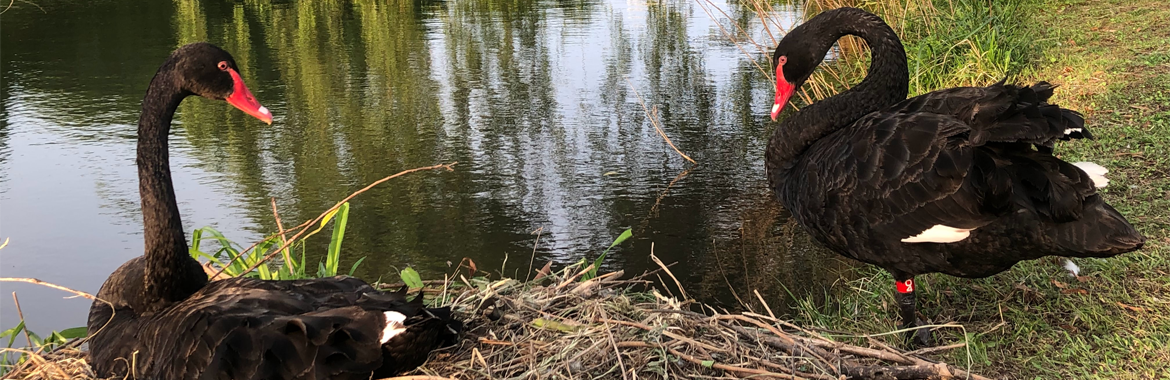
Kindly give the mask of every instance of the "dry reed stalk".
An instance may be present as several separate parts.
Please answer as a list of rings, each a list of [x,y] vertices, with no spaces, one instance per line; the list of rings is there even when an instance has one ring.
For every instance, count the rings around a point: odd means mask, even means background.
[[[697,162],[677,148],[661,128],[657,118],[657,106],[653,106],[653,111],[647,107],[643,99],[634,86],[627,77],[627,82],[639,101],[639,102],[645,113],[649,118],[652,125],[657,132],[673,150],[674,150],[683,158],[693,164],[697,164]]]
[[[666,265],[653,253],[654,244],[652,241],[650,257],[652,261],[662,269],[671,278],[678,288],[684,300],[688,298],[687,294],[685,290],[682,286],[680,281],[676,278]],[[660,282],[664,284],[666,282]]]
[[[633,290],[650,272],[626,281],[611,273],[571,286],[588,265],[571,265],[548,275],[549,280],[524,283],[512,280],[491,281],[483,278],[467,279],[458,302],[449,305],[467,323],[466,336],[459,346],[435,352],[429,362],[411,374],[460,378],[651,378],[742,377],[788,379],[836,379],[890,373],[896,378],[927,375],[937,378],[964,378],[967,372],[956,367],[927,361],[873,339],[867,348],[834,341],[805,329],[793,329],[772,316],[719,313],[708,307],[706,314],[689,310],[678,299]]]
[[[33,284],[52,288],[75,294],[75,295],[92,300],[97,300],[97,298],[88,293],[43,281],[35,278],[24,278],[0,277],[0,282],[21,282]]]
[[[735,35],[731,34],[724,28],[722,23],[718,22],[708,7],[703,4],[704,1],[709,4],[711,8],[719,11],[727,19],[732,19],[728,14],[709,0],[700,0],[698,3],[708,17],[715,21],[723,35],[736,45],[736,47],[750,59],[752,56],[739,42],[735,37]],[[754,40],[738,23],[734,23],[740,35],[744,36],[755,47],[757,51],[766,51],[765,47]],[[772,78],[772,73],[762,67],[756,60],[752,59],[753,65],[767,77]],[[765,20],[764,25],[769,35],[772,39],[774,45],[776,41],[772,35],[767,23]]]
[[[20,320],[25,321],[18,297],[16,292],[12,292],[12,298],[13,296],[15,306]],[[33,345],[29,331],[26,327],[23,331],[27,341],[28,347],[32,347]]]
[[[397,177],[415,172],[428,170],[445,169],[452,172],[452,167],[458,163],[453,162],[448,164],[441,164],[404,170],[395,174],[388,176],[373,182],[365,187],[352,193],[312,220],[304,223],[287,231],[299,229],[298,233],[275,250],[269,253],[246,270],[243,273],[249,273],[285,250],[294,242],[310,229],[308,228],[317,223],[330,213],[353,198],[384,182]],[[224,264],[224,266],[216,273],[216,277],[229,267],[235,259]],[[258,242],[251,247],[242,251],[240,255],[235,258],[245,257],[244,253],[256,246],[260,243]]]
[[[536,235],[531,256],[530,257],[530,262],[525,277],[526,282],[530,280],[533,270],[533,265],[540,238],[543,231],[543,226],[536,230],[531,233]]]
[[[635,234],[642,234],[648,226],[651,220],[657,216],[661,205],[661,203],[675,185],[677,183],[688,175],[697,165],[693,165],[688,167],[678,174],[675,178],[670,181],[662,191],[660,191],[654,203],[647,212],[645,217],[643,217]]]
[[[75,347],[63,346],[62,348],[47,354],[25,350],[6,348],[0,348],[0,352],[12,352],[26,355],[26,364],[14,369],[3,378],[8,379],[37,380],[82,380],[95,379],[94,374],[87,360],[87,354]]]
[[[278,230],[277,234],[280,236],[282,245],[287,244],[288,240],[286,236],[286,230],[285,230],[281,219],[279,215],[275,199],[275,197],[271,197],[270,201],[273,214]],[[281,251],[287,263],[294,262],[288,250],[286,249]]]

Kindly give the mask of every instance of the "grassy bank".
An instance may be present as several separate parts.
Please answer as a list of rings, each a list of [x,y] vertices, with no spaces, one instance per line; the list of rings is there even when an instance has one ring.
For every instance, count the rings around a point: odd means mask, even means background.
[[[1170,249],[1170,88],[1170,11],[1162,2],[1136,0],[1085,1],[1081,0],[1037,0],[1020,2],[1001,2],[981,10],[989,23],[967,40],[938,41],[965,33],[949,32],[939,35],[904,33],[913,73],[929,86],[911,86],[914,94],[954,84],[990,84],[1005,66],[1011,82],[1028,83],[1041,79],[1060,84],[1053,101],[1084,113],[1097,140],[1058,144],[1057,153],[1065,159],[1094,161],[1110,168],[1111,185],[1102,192],[1148,239],[1145,250],[1110,259],[1077,259],[1082,275],[1074,279],[1053,259],[1022,263],[1009,271],[987,279],[969,280],[940,275],[920,276],[919,310],[935,324],[957,322],[965,327],[937,330],[940,345],[968,341],[975,371],[1004,378],[1053,379],[1158,379],[1170,377]],[[894,330],[896,319],[890,276],[871,267],[861,269],[861,279],[839,283],[832,289],[826,307],[804,302],[798,309],[798,321],[830,330],[876,332]],[[967,28],[978,15],[941,11],[937,13],[906,12],[902,25],[956,25],[956,29]],[[914,53],[949,45],[966,47],[967,64],[937,64],[927,76],[915,71],[913,62],[953,62],[944,56],[915,57]],[[980,63],[977,38],[997,41],[1005,55]],[[934,356],[955,363],[967,361],[967,351],[954,350]],[[948,1],[935,1],[935,8],[945,8]],[[885,2],[877,10],[898,9]],[[973,6],[960,1],[952,2],[967,8]],[[1004,58],[1007,65],[995,65]]]
[[[933,2],[929,0],[811,0],[805,8],[806,19],[824,10],[848,6],[863,8],[883,17],[902,39],[906,53],[910,73],[909,92],[913,96],[943,88],[984,85],[1030,70],[1029,64],[1037,58],[1035,31],[1019,27],[1031,23],[1030,11],[1035,1],[987,1],[945,0]],[[839,42],[840,56],[835,65],[823,66],[804,87],[807,94],[804,100],[820,99],[844,90],[864,76],[869,66],[869,54],[860,38],[848,37]]]

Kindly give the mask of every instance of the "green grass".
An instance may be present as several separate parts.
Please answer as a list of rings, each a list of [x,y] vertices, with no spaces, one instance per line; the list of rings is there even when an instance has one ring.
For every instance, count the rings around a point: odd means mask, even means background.
[[[76,327],[52,332],[44,338],[26,328],[25,321],[21,320],[17,325],[0,333],[0,340],[6,340],[6,348],[0,354],[0,376],[8,373],[29,360],[29,352],[38,353],[44,353],[49,352],[65,344],[70,340],[83,337],[87,334],[86,327]],[[18,341],[26,344],[14,348]]]
[[[1019,27],[1028,23],[1027,12],[1035,1],[919,0],[817,0],[810,3],[807,14],[811,16],[823,9],[830,9],[845,6],[859,7],[871,11],[886,20],[901,38],[906,51],[910,78],[909,95],[913,96],[943,88],[988,84],[1027,70],[1028,64],[1036,59],[1036,31]],[[868,51],[861,48],[858,39],[850,37],[841,41],[839,45],[844,58],[832,66],[823,66],[808,82],[809,99],[821,99],[843,90],[863,77],[869,66]]]
[[[939,345],[968,341],[972,364],[977,373],[1013,379],[1170,379],[1170,92],[1170,27],[1170,11],[1164,2],[1128,0],[1039,0],[996,5],[1001,23],[995,33],[977,32],[971,36],[991,36],[1010,53],[1008,66],[1013,83],[1045,80],[1060,84],[1053,101],[1084,113],[1097,140],[1058,144],[1057,153],[1066,160],[1091,160],[1111,169],[1105,197],[1148,238],[1144,250],[1108,259],[1076,259],[1082,270],[1082,279],[1071,278],[1055,258],[1026,262],[991,278],[971,280],[939,275],[919,276],[919,310],[933,323],[957,322],[966,330],[947,328],[935,332]],[[828,330],[875,333],[895,330],[898,320],[893,302],[892,277],[873,267],[864,267],[855,279],[835,284],[825,303],[803,302],[795,308],[796,320]],[[948,63],[929,67],[940,72],[918,74],[926,86],[912,91],[918,93],[975,78],[984,78],[983,85],[993,82],[986,74],[1001,71],[1001,67],[989,65]],[[947,44],[937,40],[962,33],[947,33],[940,36],[905,36],[908,52],[927,51]],[[968,350],[958,349],[932,355],[950,363],[967,363]],[[947,20],[906,20],[907,24],[936,22],[940,25],[973,18],[960,16]],[[884,337],[887,342],[901,344],[900,339]],[[921,62],[943,62],[932,58]]]
[[[223,234],[211,227],[204,227],[193,231],[190,253],[193,258],[210,262],[217,268],[223,268],[223,274],[232,277],[246,276],[259,278],[265,280],[285,280],[330,277],[338,275],[340,256],[340,249],[343,242],[348,221],[349,202],[341,204],[338,208],[325,214],[315,229],[294,241],[289,242],[284,234],[274,234],[251,247],[244,248],[228,239]],[[324,260],[318,263],[315,273],[309,270],[310,264],[306,258],[306,242],[308,238],[323,230],[329,222],[334,222],[329,245]],[[218,249],[211,253],[203,252],[204,242],[208,240],[218,244]],[[362,257],[353,264],[348,273],[352,275],[366,257]],[[265,261],[265,258],[278,250],[276,256],[279,260]],[[300,252],[299,258],[293,254],[294,250]]]

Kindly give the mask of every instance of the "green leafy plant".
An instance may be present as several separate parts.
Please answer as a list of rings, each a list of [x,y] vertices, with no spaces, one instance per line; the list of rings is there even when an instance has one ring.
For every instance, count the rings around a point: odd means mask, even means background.
[[[21,320],[15,327],[0,332],[0,341],[7,337],[6,347],[11,350],[19,335],[25,335],[32,346],[21,349],[28,352],[14,351],[6,351],[0,358],[0,375],[6,374],[29,359],[29,352],[47,352],[67,343],[71,339],[80,338],[87,335],[87,327],[77,327],[51,332],[47,337],[42,338],[37,334],[27,329],[25,321]],[[18,355],[10,355],[17,352],[21,353]]]
[[[406,267],[400,271],[400,276],[404,284],[405,284],[411,289],[415,289],[422,288],[424,284],[423,283],[420,275],[417,271],[410,267]]]
[[[627,229],[616,238],[611,244],[598,258],[594,260],[592,269],[581,277],[581,281],[585,281],[596,277],[599,269],[609,251],[613,248],[631,237],[632,237],[632,229]]]
[[[339,267],[341,249],[348,220],[349,203],[347,202],[323,217],[315,229],[293,242],[286,244],[284,236],[276,235],[260,242],[250,249],[246,249],[228,239],[220,232],[210,226],[197,229],[192,233],[190,253],[193,258],[206,260],[219,268],[223,268],[223,273],[231,277],[246,276],[269,280],[283,280],[326,277],[337,276]],[[306,258],[306,240],[324,229],[329,222],[333,222],[332,234],[324,261],[318,262],[316,273],[308,272],[309,263]],[[280,249],[280,260],[260,263],[262,259],[276,249]],[[218,243],[218,249],[210,252],[204,251],[206,239]],[[347,274],[351,276],[366,257],[362,257],[354,263]],[[299,257],[294,257],[293,251],[299,251]],[[255,271],[247,271],[255,265]]]

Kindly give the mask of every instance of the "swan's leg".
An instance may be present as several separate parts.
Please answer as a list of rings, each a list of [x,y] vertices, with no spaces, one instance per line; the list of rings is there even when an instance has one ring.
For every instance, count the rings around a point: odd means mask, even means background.
[[[916,285],[913,280],[913,276],[900,276],[896,275],[896,300],[899,307],[902,324],[901,329],[909,328],[923,325],[924,323],[917,318],[916,309]],[[931,346],[931,338],[930,329],[919,329],[906,332],[906,339],[919,346]]]

